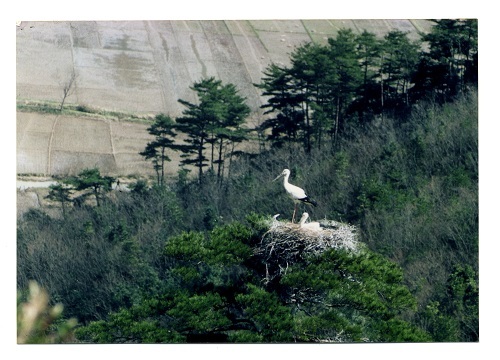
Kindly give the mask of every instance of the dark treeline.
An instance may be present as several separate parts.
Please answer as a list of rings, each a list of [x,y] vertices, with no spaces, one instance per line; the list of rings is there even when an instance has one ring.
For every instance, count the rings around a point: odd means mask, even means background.
[[[396,30],[390,32],[381,39],[366,31],[358,35],[351,30],[340,30],[335,39],[330,38],[327,45],[307,44],[296,49],[291,55],[291,65],[287,67],[271,64],[265,72],[262,81],[258,86],[269,99],[265,107],[273,116],[262,124],[260,129],[274,146],[281,146],[285,143],[300,142],[308,153],[315,146],[320,149],[329,144],[334,147],[338,135],[350,124],[363,124],[384,116],[401,116],[412,109],[412,105],[422,100],[431,98],[441,104],[466,91],[468,86],[477,86],[477,22],[473,20],[441,20],[436,22],[431,33],[422,36],[420,41],[411,41],[406,33]]]
[[[196,168],[199,182],[216,172],[219,182],[226,174],[231,175],[231,165],[243,148],[256,148],[254,139],[258,139],[260,152],[270,148],[281,148],[298,143],[307,154],[313,149],[335,152],[339,137],[347,128],[365,126],[375,120],[389,117],[402,118],[409,116],[414,105],[428,100],[441,104],[451,101],[471,88],[477,88],[478,55],[477,40],[477,20],[437,20],[430,34],[422,34],[420,41],[411,41],[405,33],[394,29],[381,39],[366,31],[356,35],[352,30],[340,30],[335,38],[330,38],[327,45],[308,43],[295,49],[290,55],[289,67],[272,63],[264,72],[261,83],[255,84],[267,101],[263,106],[267,118],[256,128],[251,129],[243,126],[250,110],[234,86],[209,77],[193,84],[191,89],[196,92],[199,102],[195,104],[179,99],[186,108],[181,117],[173,119],[163,114],[158,115],[155,123],[149,130],[156,138],[142,154],[147,159],[151,159],[158,174],[158,183],[162,184],[169,152],[182,152],[181,166],[190,165]],[[186,139],[182,144],[175,141],[176,135],[181,135]]]
[[[51,218],[42,211],[30,210],[18,223],[18,287],[23,289],[32,278],[49,291],[54,302],[64,303],[66,316],[76,316],[83,326],[81,340],[101,342],[145,341],[149,342],[204,341],[310,341],[333,340],[334,334],[345,333],[345,341],[478,341],[478,185],[477,82],[477,22],[473,20],[441,20],[418,42],[411,42],[404,33],[393,31],[380,40],[366,31],[359,35],[344,29],[326,45],[307,44],[293,51],[289,68],[270,64],[258,86],[267,97],[268,118],[256,129],[245,129],[243,124],[250,111],[234,87],[209,78],[192,85],[200,103],[194,104],[180,100],[187,110],[177,120],[160,113],[148,131],[156,137],[141,154],[153,163],[157,176],[153,187],[139,179],[128,192],[110,192],[112,178],[101,176],[97,169],[88,170],[51,188],[50,197],[62,205],[62,218]],[[286,167],[292,171],[292,182],[304,187],[320,204],[309,212],[314,219],[327,218],[359,225],[361,239],[373,254],[358,258],[359,264],[384,268],[387,275],[365,279],[368,287],[388,286],[395,294],[388,308],[368,304],[368,299],[344,294],[328,295],[325,289],[342,285],[324,281],[300,311],[290,301],[288,290],[325,272],[322,262],[341,261],[353,277],[365,272],[339,254],[326,254],[318,263],[302,264],[276,287],[262,286],[259,260],[250,255],[260,230],[255,214],[266,217],[280,213],[282,218],[290,218],[294,207],[281,186],[271,181]],[[175,179],[164,178],[171,151],[183,152],[182,168]],[[258,140],[259,153],[236,151],[237,145]],[[345,296],[341,311],[326,304],[329,296]],[[82,200],[74,204],[70,193],[76,190],[83,191],[93,202]],[[185,134],[185,143],[174,142],[176,134]],[[189,177],[189,165],[197,170],[195,178]],[[314,298],[325,307],[311,306]],[[268,319],[264,309],[274,309]],[[204,314],[195,320],[192,313]],[[399,275],[393,265],[403,269]]]

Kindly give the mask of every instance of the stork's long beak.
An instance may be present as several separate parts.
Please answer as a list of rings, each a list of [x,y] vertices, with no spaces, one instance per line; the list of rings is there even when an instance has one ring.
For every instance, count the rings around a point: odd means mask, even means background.
[[[278,175],[273,181],[273,182],[277,180],[284,175],[282,174]]]

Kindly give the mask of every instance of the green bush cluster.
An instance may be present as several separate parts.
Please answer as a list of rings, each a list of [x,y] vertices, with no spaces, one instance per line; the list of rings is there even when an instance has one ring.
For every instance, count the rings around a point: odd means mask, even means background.
[[[263,231],[239,222],[217,227],[208,233],[185,232],[168,239],[163,252],[165,263],[165,289],[129,307],[112,314],[105,320],[94,321],[76,331],[80,341],[99,342],[264,342],[268,343],[330,341],[354,342],[359,341],[430,341],[431,337],[402,318],[402,312],[415,310],[416,301],[402,282],[402,269],[368,250],[357,254],[332,250],[320,256],[311,256],[308,261],[292,264],[287,273],[272,284],[263,284],[265,273],[263,259],[251,251],[262,235]]]

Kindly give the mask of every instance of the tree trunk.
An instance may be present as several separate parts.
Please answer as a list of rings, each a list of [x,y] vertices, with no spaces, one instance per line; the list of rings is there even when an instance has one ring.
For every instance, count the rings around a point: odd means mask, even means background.
[[[99,196],[99,188],[98,186],[94,186],[94,193],[96,200],[96,204],[99,208],[100,205]]]
[[[310,128],[309,108],[308,102],[306,100],[305,106],[306,126],[306,135],[305,133],[306,139],[306,153],[310,153],[311,149],[310,134],[311,133]]]
[[[62,111],[65,101],[68,96],[70,96],[73,91],[74,86],[73,86],[76,79],[76,73],[73,71],[69,79],[63,88],[63,96],[59,110],[60,111]]]
[[[212,137],[210,141],[211,145],[211,168],[212,172],[214,169],[214,165],[213,167],[214,161],[214,154],[215,140],[213,135],[212,133]]]
[[[198,160],[199,176],[199,180],[198,181],[200,185],[202,182],[202,178],[203,172],[202,174],[203,160],[203,148],[204,140],[202,137],[200,140],[200,144],[198,148]]]
[[[160,174],[159,170],[158,165],[155,165],[155,170],[157,178],[157,183],[160,187],[161,183],[160,178]]]
[[[221,176],[221,171],[222,161],[223,155],[222,157],[223,145],[223,139],[220,139],[219,149],[218,166],[217,176],[220,180]]]
[[[165,152],[165,147],[162,147],[161,164],[161,182],[160,186],[163,186],[164,184],[164,172]]]
[[[336,109],[334,129],[333,136],[333,144],[334,148],[336,146],[338,133],[340,116],[340,96],[337,96],[337,102]]]
[[[230,179],[231,173],[232,159],[234,151],[235,143],[233,142],[231,142],[231,149],[229,158],[228,171],[228,179]]]
[[[380,88],[381,89],[380,91],[381,109],[381,113],[382,119],[383,121],[384,113],[384,87],[383,76],[381,73]]]

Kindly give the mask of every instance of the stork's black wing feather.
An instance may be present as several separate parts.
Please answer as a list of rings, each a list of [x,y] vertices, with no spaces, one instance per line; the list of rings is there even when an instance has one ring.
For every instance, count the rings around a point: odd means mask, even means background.
[[[298,200],[306,204],[311,205],[315,207],[318,205],[316,201],[308,197],[303,198]]]

